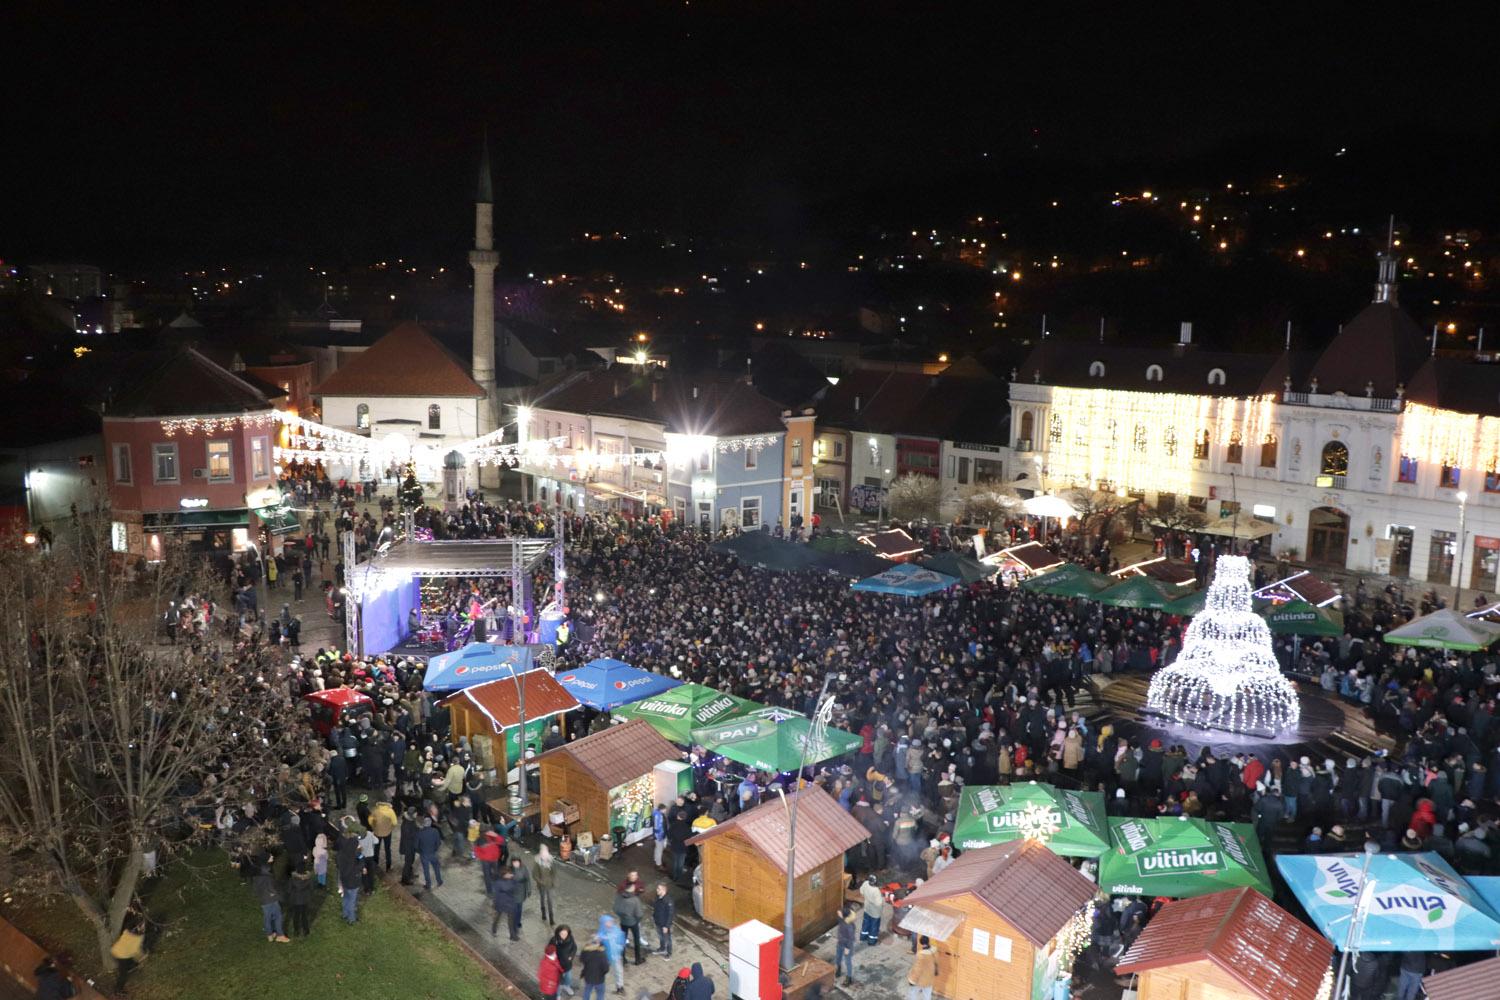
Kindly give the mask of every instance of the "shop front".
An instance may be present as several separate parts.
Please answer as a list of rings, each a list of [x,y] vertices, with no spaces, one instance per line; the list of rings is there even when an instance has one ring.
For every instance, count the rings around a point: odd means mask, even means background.
[[[192,506],[190,499],[184,499],[179,511],[146,512],[142,514],[141,527],[145,558],[149,561],[161,561],[169,544],[181,544],[188,552],[237,554],[250,546],[248,509],[213,510]]]

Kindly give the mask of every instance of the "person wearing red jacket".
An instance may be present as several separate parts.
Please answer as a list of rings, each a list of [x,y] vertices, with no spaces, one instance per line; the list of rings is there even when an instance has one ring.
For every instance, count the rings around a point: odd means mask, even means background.
[[[473,849],[474,857],[480,862],[486,896],[490,893],[493,884],[498,878],[503,852],[504,840],[498,832],[486,831],[482,839]]]
[[[537,978],[542,1000],[557,1000],[561,978],[561,967],[559,962],[555,945],[548,942],[539,964]]]

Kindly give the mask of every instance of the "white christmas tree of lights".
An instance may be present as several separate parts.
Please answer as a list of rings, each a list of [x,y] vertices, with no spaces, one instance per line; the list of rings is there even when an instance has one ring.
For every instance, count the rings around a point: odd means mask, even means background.
[[[1154,674],[1147,695],[1147,709],[1176,721],[1241,733],[1271,736],[1297,724],[1301,713],[1294,684],[1280,673],[1267,624],[1252,611],[1249,561],[1245,557],[1225,555],[1217,558],[1215,575],[1206,595],[1204,610],[1190,622],[1184,636],[1182,652],[1173,664]]]

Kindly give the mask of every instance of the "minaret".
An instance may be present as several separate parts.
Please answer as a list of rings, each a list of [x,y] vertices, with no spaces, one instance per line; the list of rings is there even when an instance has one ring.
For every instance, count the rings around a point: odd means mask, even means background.
[[[483,144],[477,184],[475,211],[475,245],[468,258],[473,270],[472,377],[487,392],[487,398],[479,404],[477,435],[488,434],[498,428],[498,410],[496,396],[495,324],[494,313],[494,275],[498,260],[493,241],[493,194],[487,135]]]

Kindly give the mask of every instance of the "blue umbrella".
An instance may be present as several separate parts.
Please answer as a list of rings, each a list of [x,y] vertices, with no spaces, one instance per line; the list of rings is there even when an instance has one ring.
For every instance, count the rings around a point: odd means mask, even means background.
[[[637,668],[616,659],[603,658],[594,660],[583,666],[557,675],[558,682],[582,704],[598,710],[606,710],[654,696],[680,685],[681,681]]]
[[[900,563],[876,575],[852,584],[852,590],[889,594],[910,597],[919,597],[946,589],[960,582],[957,578],[907,563]]]
[[[486,643],[472,643],[457,650],[430,657],[424,677],[424,689],[430,691],[452,691],[493,680],[527,672],[536,667],[532,649],[523,645],[502,645]]]
[[[1343,949],[1358,902],[1364,911],[1354,947],[1362,951],[1487,951],[1500,947],[1500,914],[1461,876],[1435,852],[1375,855],[1369,859],[1368,875],[1362,878],[1365,854],[1283,855],[1277,858],[1278,868],[1318,929],[1338,947]]]

